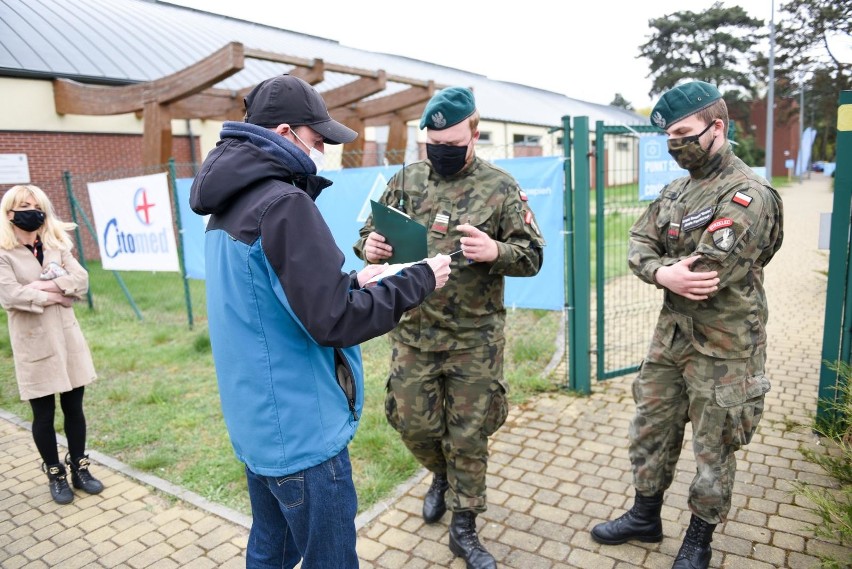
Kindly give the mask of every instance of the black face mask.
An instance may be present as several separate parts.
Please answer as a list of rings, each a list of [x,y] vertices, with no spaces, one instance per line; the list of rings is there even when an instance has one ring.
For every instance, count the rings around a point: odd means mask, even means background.
[[[45,220],[45,214],[41,211],[33,209],[34,210],[26,210],[14,211],[14,215],[12,221],[13,224],[23,230],[29,232],[35,231],[43,225]]]
[[[430,161],[435,171],[442,177],[449,177],[461,171],[465,164],[467,150],[468,146],[452,146],[441,144],[431,144],[427,143],[426,148],[427,157]]]

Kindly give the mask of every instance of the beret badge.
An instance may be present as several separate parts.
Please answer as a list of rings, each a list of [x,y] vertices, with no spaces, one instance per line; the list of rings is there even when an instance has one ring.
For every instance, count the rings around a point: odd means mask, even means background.
[[[442,129],[447,125],[447,121],[443,114],[439,111],[431,115],[431,119],[432,123],[436,129]]]

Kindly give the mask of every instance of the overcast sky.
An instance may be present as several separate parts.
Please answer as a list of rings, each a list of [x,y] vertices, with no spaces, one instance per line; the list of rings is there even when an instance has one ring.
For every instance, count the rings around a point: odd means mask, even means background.
[[[610,103],[619,92],[638,109],[653,105],[649,97],[648,61],[637,57],[640,45],[646,42],[650,33],[647,20],[685,10],[700,12],[710,7],[714,0],[599,0],[565,3],[554,0],[522,0],[508,5],[479,0],[429,0],[414,3],[403,0],[303,0],[168,0],[173,3],[338,41],[342,45],[373,51],[396,54],[481,74],[496,80],[510,81],[557,92],[573,98],[604,104]],[[764,20],[768,29],[773,0],[726,0],[724,6],[740,5],[753,17]],[[775,21],[779,19],[779,0],[774,1]]]

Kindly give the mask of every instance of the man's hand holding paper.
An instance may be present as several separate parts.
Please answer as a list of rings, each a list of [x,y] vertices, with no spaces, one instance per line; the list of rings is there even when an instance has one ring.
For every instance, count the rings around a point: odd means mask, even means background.
[[[376,277],[384,272],[388,268],[388,264],[369,264],[357,273],[358,282],[359,286],[363,288],[365,286],[369,283]]]
[[[433,271],[436,283],[435,290],[442,288],[446,283],[450,274],[450,265],[451,257],[448,255],[439,254],[431,258],[428,258],[423,261],[405,263],[373,265],[369,265],[363,269],[358,274],[358,281],[361,286],[369,286],[377,284],[383,279],[397,274],[404,269],[412,265],[425,261]]]
[[[435,275],[436,285],[436,290],[442,288],[446,283],[450,274],[450,266],[451,256],[449,255],[439,254],[426,260]]]

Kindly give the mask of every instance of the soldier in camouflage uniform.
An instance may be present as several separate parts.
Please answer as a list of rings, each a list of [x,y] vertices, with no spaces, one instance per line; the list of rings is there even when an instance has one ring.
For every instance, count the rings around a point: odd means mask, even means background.
[[[664,303],[647,356],[632,387],[637,411],[629,429],[630,455],[636,494],[634,506],[619,518],[593,527],[592,538],[603,544],[619,544],[631,539],[654,543],[663,540],[660,514],[664,492],[673,481],[687,421],[692,423],[696,473],[690,486],[688,504],[693,516],[672,569],[708,568],[712,552],[710,546],[715,525],[724,521],[729,511],[736,469],[735,451],[750,442],[761,417],[770,382],[764,374],[766,340],[767,302],[763,287],[763,270],[782,243],[782,202],[776,191],[734,155],[726,135],[729,121],[726,105],[716,87],[697,80],[666,92],[652,111],[651,122],[667,132],[670,155],[690,174],[669,184],[630,229],[629,266],[641,280],[665,290]]]
[[[427,160],[409,165],[391,179],[380,201],[403,211],[426,227],[429,254],[463,252],[454,258],[453,277],[425,303],[407,313],[390,336],[392,344],[391,367],[387,385],[386,416],[418,461],[435,474],[424,501],[423,516],[427,523],[436,523],[446,510],[445,492],[453,513],[450,528],[450,550],[465,559],[468,568],[483,569],[497,566],[494,560],[477,539],[475,517],[486,509],[487,438],[503,424],[508,413],[507,389],[503,376],[504,323],[504,276],[534,276],[542,266],[544,242],[524,193],[510,174],[475,156],[479,117],[471,91],[457,87],[442,90],[428,102],[419,127],[427,129]],[[353,248],[358,256],[370,263],[384,262],[393,249],[374,229],[370,217]]]

